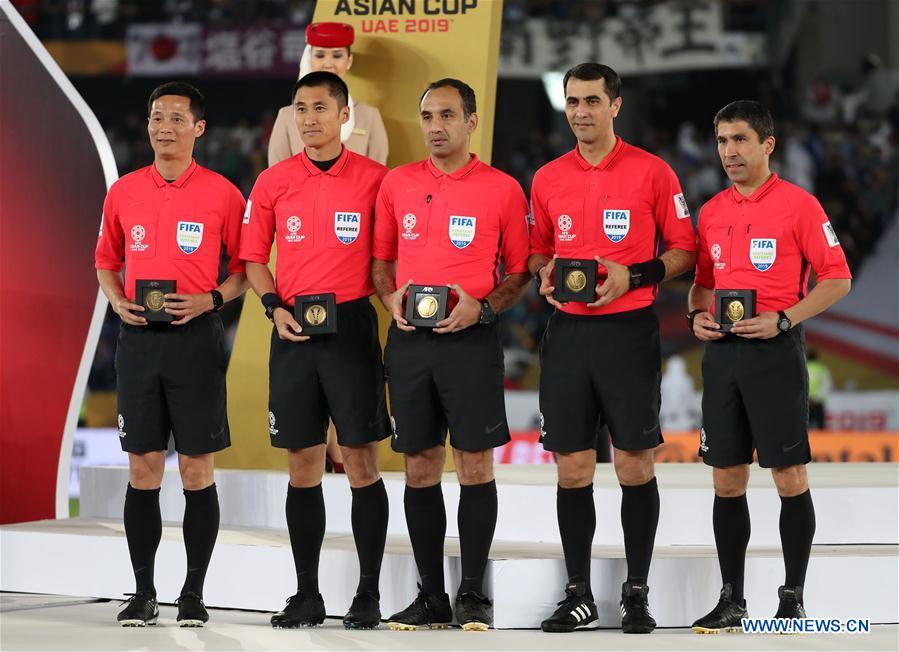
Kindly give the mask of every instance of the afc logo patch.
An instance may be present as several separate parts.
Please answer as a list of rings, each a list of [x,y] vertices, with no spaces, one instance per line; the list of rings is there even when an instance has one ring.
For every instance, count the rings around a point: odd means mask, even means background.
[[[624,239],[628,233],[630,222],[630,211],[621,209],[603,209],[603,230],[611,242],[616,243]]]
[[[776,239],[772,238],[753,238],[750,242],[750,261],[757,270],[763,272],[771,268],[775,261],[776,257]]]
[[[402,219],[402,223],[404,230],[402,234],[403,239],[408,240],[415,240],[422,234],[414,232],[417,221],[416,216],[412,213],[406,213]]]
[[[302,221],[296,214],[291,216],[286,219],[286,226],[289,233],[285,236],[285,240],[290,243],[300,243],[306,236],[299,233],[302,228]]]
[[[357,238],[360,232],[361,213],[339,212],[335,212],[334,221],[334,228],[335,234],[340,242],[347,245],[353,243]]]
[[[449,237],[453,245],[460,249],[464,249],[471,244],[475,236],[476,226],[476,217],[464,216],[450,216],[448,231]]]
[[[559,231],[558,238],[560,242],[569,242],[575,239],[577,234],[569,233],[573,227],[573,219],[567,214],[561,214],[557,219],[557,224]]]
[[[180,221],[177,224],[176,241],[181,251],[187,254],[191,254],[199,248],[203,238],[204,225],[201,223]]]
[[[142,252],[149,248],[149,245],[143,242],[147,234],[145,229],[141,224],[136,224],[131,229],[130,234],[132,241],[130,248],[133,251],[138,252]]]

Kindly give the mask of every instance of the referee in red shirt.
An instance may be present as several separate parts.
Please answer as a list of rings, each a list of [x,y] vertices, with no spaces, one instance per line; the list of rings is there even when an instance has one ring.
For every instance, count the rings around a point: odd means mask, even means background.
[[[271,620],[273,627],[314,626],[323,622],[326,612],[318,584],[319,557],[325,531],[325,508],[321,484],[325,466],[326,435],[329,418],[334,422],[352,492],[352,527],[361,569],[357,593],[343,622],[346,628],[371,629],[380,623],[379,576],[388,522],[388,497],[378,469],[378,441],[390,435],[376,314],[369,298],[373,291],[370,275],[372,235],[376,195],[388,168],[341,145],[341,125],[349,119],[347,85],[334,73],[320,71],[307,74],[293,86],[293,115],[305,146],[302,152],[262,172],[249,199],[239,256],[246,262],[248,278],[274,324],[271,337],[269,394],[269,430],[272,447],[287,448],[290,478],[286,501],[286,517],[297,576],[297,592]],[[295,296],[335,293],[337,333],[306,336],[293,313]],[[277,245],[276,281],[268,267],[273,238]]]
[[[183,626],[202,626],[209,618],[202,601],[203,583],[218,531],[219,507],[213,472],[213,453],[231,445],[226,412],[226,355],[222,322],[216,313],[224,303],[242,294],[246,286],[243,264],[237,258],[244,201],[238,190],[223,177],[196,164],[192,157],[195,140],[205,132],[205,99],[189,84],[170,82],[155,88],[148,101],[148,131],[155,162],[121,178],[111,187],[106,198],[95,260],[100,287],[123,322],[117,344],[118,426],[121,445],[129,457],[129,479],[124,508],[124,526],[136,582],[135,594],[117,617],[122,626],[142,626],[156,623],[158,612],[153,575],[155,553],[161,538],[159,495],[170,432],[174,437],[186,502],[183,525],[188,571],[178,602],[178,622]],[[137,281],[175,281],[176,292],[164,294],[164,311],[174,319],[169,323],[147,320],[148,313],[136,295]],[[227,278],[220,286],[217,282],[222,247],[230,258]]]
[[[484,595],[482,583],[497,518],[497,495],[493,472],[493,448],[510,441],[503,394],[503,354],[495,324],[495,316],[519,300],[527,283],[527,203],[519,185],[512,178],[481,162],[470,150],[470,136],[478,124],[474,90],[457,79],[444,79],[431,83],[420,98],[420,124],[430,158],[396,168],[386,176],[378,197],[372,271],[376,291],[393,319],[385,352],[393,425],[392,449],[406,456],[405,514],[422,588],[412,605],[388,619],[392,630],[447,626],[454,618],[444,586],[443,561],[446,515],[441,486],[445,455],[444,443],[448,427],[460,485],[458,521],[461,550],[462,580],[455,599],[455,619],[465,630],[485,630],[492,625],[492,602]],[[457,303],[436,328],[412,327],[403,316],[404,295],[410,283],[449,287]]]
[[[661,282],[685,272],[695,264],[695,237],[686,203],[674,172],[662,160],[615,137],[613,122],[621,110],[620,77],[609,66],[586,62],[569,70],[564,77],[566,116],[577,140],[577,148],[537,170],[530,195],[534,221],[531,233],[529,266],[541,293],[557,309],[549,323],[541,345],[540,411],[543,446],[556,454],[558,466],[557,512],[568,577],[565,596],[555,613],[541,624],[544,631],[561,632],[597,627],[597,612],[590,586],[590,561],[595,522],[593,495],[598,424],[608,426],[615,451],[615,468],[622,491],[621,516],[628,570],[621,598],[622,628],[625,633],[650,633],[656,625],[648,609],[646,585],[659,515],[659,496],[654,471],[654,450],[662,441],[659,420],[660,396],[660,346],[658,320],[652,306]],[[593,302],[560,304],[553,296],[555,257],[597,261],[599,278]],[[665,252],[659,256],[659,242],[664,242]]]
[[[703,422],[699,451],[705,463],[714,467],[713,525],[723,585],[718,606],[693,624],[694,631],[705,633],[739,626],[747,613],[743,594],[745,554],[751,533],[746,494],[754,449],[761,467],[770,468],[781,500],[780,530],[785,566],[785,582],[778,590],[780,602],[775,618],[805,618],[803,588],[816,523],[805,466],[811,459],[808,437],[808,379],[802,322],[826,310],[850,291],[851,275],[833,227],[816,198],[771,172],[768,161],[775,147],[773,118],[767,108],[758,102],[743,100],[730,103],[715,115],[714,124],[719,156],[732,185],[704,204],[698,224],[700,250],[695,279],[689,299],[691,331],[706,344],[703,360]],[[756,290],[756,313],[736,322],[729,333],[720,332],[712,307],[715,290]],[[808,292],[809,271],[815,270],[817,284]]]

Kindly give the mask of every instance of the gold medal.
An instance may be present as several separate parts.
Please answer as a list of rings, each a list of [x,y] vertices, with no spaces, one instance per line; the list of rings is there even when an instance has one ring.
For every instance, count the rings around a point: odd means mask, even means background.
[[[157,312],[163,309],[165,305],[164,293],[160,290],[155,289],[148,292],[144,295],[144,301],[145,307],[154,312]]]
[[[426,295],[419,300],[416,306],[416,310],[421,318],[428,319],[432,318],[437,312],[439,307],[439,303],[436,297],[432,295]]]
[[[732,322],[737,322],[743,319],[745,312],[743,302],[736,300],[734,300],[729,302],[726,308],[726,317]]]
[[[579,292],[585,288],[587,279],[585,273],[578,269],[568,272],[565,278],[565,284],[568,290],[575,292]]]
[[[321,304],[311,304],[306,310],[304,314],[305,320],[307,323],[313,326],[318,326],[324,323],[327,318],[327,311]]]

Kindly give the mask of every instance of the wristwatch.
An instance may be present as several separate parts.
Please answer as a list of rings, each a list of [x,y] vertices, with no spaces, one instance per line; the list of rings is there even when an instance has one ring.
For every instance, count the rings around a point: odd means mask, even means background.
[[[221,292],[216,289],[210,291],[211,297],[212,295],[213,305],[212,312],[217,312],[221,310],[224,305],[224,301]]]
[[[541,271],[547,265],[543,265],[538,269],[534,275],[533,279],[538,292],[539,293],[542,284]]]
[[[638,269],[636,265],[632,265],[627,267],[630,275],[629,289],[632,290],[641,287],[643,278],[643,273],[641,269]]]
[[[493,308],[487,299],[484,299],[480,302],[481,306],[479,324],[484,325],[492,324],[496,318],[496,314]]]
[[[791,320],[787,317],[784,311],[778,311],[779,318],[777,322],[777,328],[782,332],[788,332],[792,328],[792,324]]]
[[[703,312],[703,308],[698,308],[691,311],[687,314],[686,318],[688,322],[690,332],[692,333],[694,332],[693,327],[695,317],[701,312]]]

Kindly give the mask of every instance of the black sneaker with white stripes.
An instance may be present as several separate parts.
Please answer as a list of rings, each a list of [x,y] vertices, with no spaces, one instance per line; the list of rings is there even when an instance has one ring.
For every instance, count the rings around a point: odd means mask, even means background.
[[[592,595],[587,591],[585,582],[568,584],[565,589],[566,597],[558,603],[559,607],[551,616],[542,622],[541,627],[544,632],[569,632],[586,629],[596,629],[598,625],[598,618],[597,609]]]
[[[126,602],[125,608],[120,611],[117,616],[117,620],[122,627],[144,627],[148,625],[156,625],[159,613],[157,601],[155,595],[148,593],[138,593],[132,595]]]
[[[621,624],[623,633],[636,633],[643,634],[650,633],[656,628],[656,622],[649,611],[648,602],[648,586],[642,583],[626,582],[622,585],[621,612],[622,619]]]

